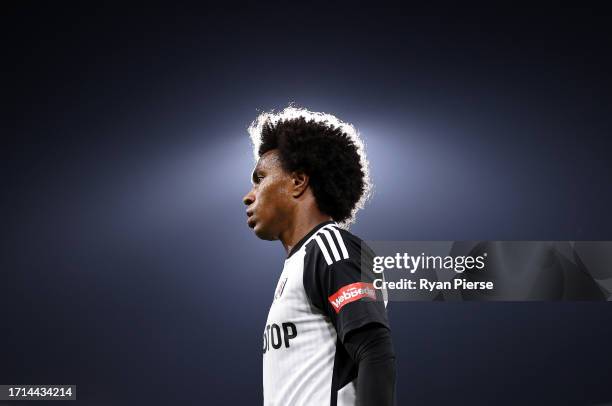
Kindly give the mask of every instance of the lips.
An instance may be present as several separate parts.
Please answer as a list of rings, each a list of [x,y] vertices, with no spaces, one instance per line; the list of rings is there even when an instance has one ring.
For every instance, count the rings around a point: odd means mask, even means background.
[[[246,213],[248,218],[247,220],[247,224],[250,228],[254,228],[256,222],[253,216],[253,211],[247,211]]]

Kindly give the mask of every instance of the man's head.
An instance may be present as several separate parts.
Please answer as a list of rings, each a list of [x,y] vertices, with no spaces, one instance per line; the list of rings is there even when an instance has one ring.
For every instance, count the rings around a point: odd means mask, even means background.
[[[311,204],[321,213],[346,226],[352,222],[357,211],[362,207],[370,192],[368,168],[363,145],[356,130],[350,125],[342,122],[332,115],[314,112],[289,106],[280,113],[262,113],[249,127],[257,164],[253,173],[253,189],[242,199],[247,206],[248,223],[259,237],[265,239],[277,239],[282,231],[289,226],[299,209]]]

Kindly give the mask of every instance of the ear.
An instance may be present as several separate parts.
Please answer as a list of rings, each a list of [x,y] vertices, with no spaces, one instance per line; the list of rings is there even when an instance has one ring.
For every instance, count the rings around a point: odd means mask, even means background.
[[[300,197],[306,190],[309,184],[309,176],[302,172],[291,172],[292,190],[292,196],[296,198]]]

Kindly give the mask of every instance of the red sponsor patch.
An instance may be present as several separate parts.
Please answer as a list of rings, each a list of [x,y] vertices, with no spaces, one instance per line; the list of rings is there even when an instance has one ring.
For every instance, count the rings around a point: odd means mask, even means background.
[[[357,282],[345,286],[341,288],[335,293],[327,298],[337,314],[344,305],[366,297],[376,300],[376,294],[372,283]]]

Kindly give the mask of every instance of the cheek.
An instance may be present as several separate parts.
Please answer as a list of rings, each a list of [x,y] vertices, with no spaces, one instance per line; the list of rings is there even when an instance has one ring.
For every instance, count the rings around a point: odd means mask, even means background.
[[[273,206],[275,202],[275,194],[273,189],[269,185],[265,185],[261,184],[260,187],[259,192],[256,198],[257,204],[257,210],[259,215],[265,215],[271,211],[273,211]]]
[[[289,195],[289,192],[283,182],[277,180],[261,186],[259,197],[259,207],[267,213],[276,214],[284,207]]]

